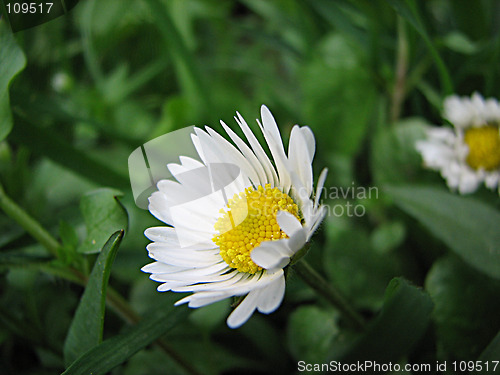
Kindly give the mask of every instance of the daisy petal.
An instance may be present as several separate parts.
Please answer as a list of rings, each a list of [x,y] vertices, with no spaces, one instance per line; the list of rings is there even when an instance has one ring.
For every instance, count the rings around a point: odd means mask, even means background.
[[[227,320],[227,324],[229,327],[234,329],[239,327],[245,323],[248,320],[255,310],[257,306],[259,295],[259,290],[254,290],[247,295],[244,299],[236,308],[230,315]]]
[[[284,211],[279,211],[276,215],[276,219],[281,229],[290,237],[296,232],[302,229],[302,226],[299,220],[292,214],[288,212]]]
[[[283,239],[278,241],[269,241],[261,243],[261,245],[253,249],[251,253],[251,260],[261,267],[268,270],[273,270],[277,268],[282,268],[289,263],[291,253]]]
[[[258,302],[257,307],[258,311],[262,313],[268,314],[273,312],[280,306],[285,294],[285,280],[283,276],[277,279],[265,289],[261,289],[261,297]]]

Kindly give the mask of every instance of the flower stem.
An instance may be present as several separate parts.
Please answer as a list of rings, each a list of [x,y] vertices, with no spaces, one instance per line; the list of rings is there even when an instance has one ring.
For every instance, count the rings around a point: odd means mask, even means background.
[[[398,16],[397,21],[398,38],[397,47],[397,53],[395,70],[396,74],[394,87],[393,89],[391,101],[390,118],[392,125],[400,118],[402,106],[404,101],[407,90],[406,83],[407,79],[408,61],[409,50],[406,29],[405,23],[402,17]]]
[[[349,318],[358,329],[364,329],[366,323],[364,319],[350,304],[341,294],[338,290],[329,283],[317,272],[313,269],[309,263],[308,263],[303,259],[296,263],[293,268],[302,279],[319,294],[326,298],[330,303],[336,307]]]
[[[38,222],[19,206],[8,196],[6,194],[1,184],[0,185],[0,208],[11,218],[23,227],[26,231],[49,251],[52,255],[57,256],[57,251],[60,245]]]

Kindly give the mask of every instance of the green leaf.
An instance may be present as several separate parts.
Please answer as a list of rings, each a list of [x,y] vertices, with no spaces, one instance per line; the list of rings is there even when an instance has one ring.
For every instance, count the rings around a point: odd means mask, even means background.
[[[369,360],[381,363],[397,362],[404,356],[408,355],[424,334],[430,321],[433,304],[428,294],[401,278],[394,278],[387,286],[383,308],[380,313],[370,325],[366,334],[357,341],[343,353],[333,354],[342,362],[353,363],[358,360],[362,361]]]
[[[124,232],[119,230],[111,236],[102,249],[97,259],[89,278],[87,285],[83,294],[68,332],[64,346],[64,355],[65,363],[69,364],[81,355],[101,342],[103,330],[105,309],[106,290],[113,262],[122,239]]]
[[[331,344],[338,331],[333,312],[326,311],[315,306],[303,306],[296,309],[291,315],[288,324],[287,334],[288,338],[287,341],[291,352],[295,359],[300,360],[304,360],[310,363],[319,363],[324,362],[328,353]]]
[[[398,122],[391,128],[380,128],[375,135],[372,145],[372,156],[370,160],[372,173],[377,184],[406,182],[415,180],[417,175],[422,172],[421,163],[421,158],[415,148],[415,141],[425,138],[425,130],[428,125],[424,120],[416,118],[402,120]]]
[[[469,267],[453,255],[436,261],[427,276],[425,286],[435,304],[433,315],[436,327],[440,360],[450,360],[454,358],[466,360],[477,358],[484,348],[493,337],[495,332],[500,328],[500,316],[498,312],[500,308],[500,282],[494,282],[489,278]]]
[[[10,109],[8,90],[9,85],[12,80],[24,67],[26,63],[26,59],[22,51],[17,44],[15,39],[5,22],[0,22],[0,106],[0,141],[2,141],[10,132],[12,128],[12,115]]]
[[[469,264],[481,271],[495,278],[500,278],[500,232],[497,227],[500,222],[500,212],[481,202],[468,197],[462,197],[439,189],[427,187],[413,187],[405,186],[391,187],[387,186],[385,190],[392,198],[398,207],[421,222],[430,232],[440,239]]]
[[[107,188],[103,188],[91,192],[83,196],[80,203],[80,207],[87,229],[87,236],[78,250],[80,253],[98,253],[110,234],[118,230],[126,230],[128,221],[126,209],[121,205],[117,197],[123,195],[120,191]]]
[[[103,375],[112,369],[125,361],[137,352],[178,325],[187,315],[188,310],[188,306],[181,306],[171,310],[166,311],[162,309],[158,309],[153,315],[148,318],[143,320],[125,333],[118,335],[103,342],[87,352],[70,365],[62,375]]]

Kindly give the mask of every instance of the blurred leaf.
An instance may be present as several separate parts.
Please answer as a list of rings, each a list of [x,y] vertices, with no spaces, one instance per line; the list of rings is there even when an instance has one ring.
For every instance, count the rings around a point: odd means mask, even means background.
[[[402,222],[390,222],[389,223],[385,223],[376,228],[371,234],[370,237],[371,243],[374,250],[381,253],[385,253],[389,252],[400,245],[404,241],[406,233],[406,229]]]
[[[150,375],[181,374],[185,374],[181,367],[173,361],[162,351],[157,347],[153,347],[149,349],[141,350],[129,359],[124,366],[123,375]]]
[[[197,369],[198,373],[205,375],[214,375],[236,373],[241,369],[250,369],[257,373],[263,368],[265,368],[266,363],[263,357],[259,355],[255,361],[254,353],[249,353],[248,346],[241,345],[249,342],[236,342],[234,336],[230,337],[227,347],[221,346],[217,339],[210,339],[203,335],[195,328],[192,332],[185,324],[183,333],[177,330],[166,338],[175,343],[175,349],[185,357],[193,368]],[[230,332],[235,336],[236,332]],[[181,371],[183,375],[187,371]],[[241,346],[239,351],[236,347]]]
[[[350,228],[338,231],[335,235],[330,236],[324,255],[323,267],[330,280],[358,307],[373,309],[377,309],[382,305],[384,291],[388,283],[394,275],[400,273],[399,259],[393,254],[384,254],[376,251],[372,248],[370,239],[366,231],[360,228]],[[336,225],[335,222],[328,221],[328,225]]]
[[[288,355],[285,345],[283,345],[283,338],[277,328],[268,318],[258,314],[254,314],[238,331],[248,340],[251,345],[258,349],[258,355],[262,361],[267,362],[274,369],[273,373],[281,374],[286,373],[286,367]],[[289,289],[287,285],[287,291]]]
[[[70,224],[63,220],[61,220],[59,226],[59,238],[60,236],[62,246],[58,248],[58,259],[62,261],[65,264],[71,264],[75,258],[76,254],[76,250],[78,245],[78,236],[75,229]]]
[[[303,70],[302,79],[304,95],[304,109],[306,123],[314,124],[315,128],[326,134],[333,134],[329,137],[320,137],[316,140],[327,150],[331,150],[337,153],[352,156],[359,150],[367,128],[373,114],[376,96],[376,89],[363,60],[363,51],[356,45],[340,34],[327,35],[318,47],[311,62],[307,64]]]
[[[433,316],[437,329],[439,353],[443,360],[456,358],[466,360],[476,358],[492,338],[494,334],[500,327],[500,282],[492,283],[490,279],[470,268],[456,258],[449,256],[436,262],[428,273],[425,285],[435,305]]]
[[[424,40],[436,64],[441,82],[441,89],[444,95],[451,95],[453,92],[453,87],[451,77],[445,64],[444,63],[424,26],[419,14],[415,0],[386,0],[395,10],[398,14],[411,24]]]
[[[99,345],[88,351],[71,364],[62,375],[103,375],[115,367],[124,362],[133,355],[178,325],[187,316],[188,306],[181,306],[172,310],[166,311],[159,309],[123,334],[118,335],[106,340]]]
[[[421,158],[415,148],[416,141],[425,137],[426,122],[423,119],[413,118],[399,121],[393,127],[387,128],[380,128],[373,139],[370,163],[375,182],[379,185],[386,183],[406,182],[414,180],[418,174],[422,171],[421,164]]]
[[[478,40],[490,36],[493,25],[496,21],[496,18],[488,17],[488,12],[495,14],[498,8],[494,8],[498,5],[496,1],[477,2],[474,7],[473,11],[471,11],[469,0],[454,0],[449,2],[450,12],[453,17],[454,26],[465,33],[472,38]]]
[[[318,13],[322,17],[334,27],[347,36],[351,37],[363,45],[367,45],[369,40],[366,32],[357,25],[352,19],[362,17],[361,13],[357,12],[355,7],[352,2],[344,0],[331,1],[329,0],[308,0],[308,2]],[[352,15],[356,13],[356,17]]]
[[[0,218],[0,248],[6,245],[22,236],[25,232],[23,228],[16,223],[9,219],[7,216],[1,215]]]
[[[333,312],[324,310],[314,306],[300,306],[291,315],[288,322],[287,333],[287,339],[288,345],[292,354],[296,360],[303,360],[309,363],[320,363],[324,362],[328,353],[330,345],[338,332],[338,329],[336,325]]]
[[[118,197],[124,195],[119,191],[107,188],[103,188],[90,192],[83,196],[80,203],[80,207],[87,229],[87,235],[77,252],[86,253],[98,253],[110,234],[118,230],[126,230],[128,224],[127,213],[125,209],[119,201]]]
[[[36,154],[48,157],[57,163],[68,168],[78,174],[88,178],[102,185],[117,187],[129,186],[129,181],[128,176],[124,175],[112,168],[107,164],[98,160],[94,157],[90,156],[88,151],[83,151],[76,148],[58,134],[49,129],[41,127],[37,124],[28,122],[26,119],[19,117],[16,120],[16,125],[13,129],[10,138],[17,143],[24,145]]]
[[[8,135],[12,128],[12,115],[10,109],[8,90],[9,85],[11,81],[24,67],[26,63],[26,59],[23,52],[18,46],[12,33],[5,22],[0,22],[0,105],[0,142]]]
[[[59,230],[59,235],[61,239],[63,246],[67,246],[75,249],[78,244],[78,236],[74,228],[70,224],[63,220],[60,221]]]
[[[383,307],[380,313],[370,325],[366,334],[362,337],[343,353],[332,353],[342,362],[354,363],[359,360],[363,362],[367,360],[374,361],[381,363],[397,362],[402,358],[410,354],[412,350],[424,334],[430,321],[433,304],[427,293],[411,284],[402,278],[394,278],[387,287]]]
[[[124,231],[120,231],[113,234],[108,240],[102,249],[96,261],[70,327],[67,336],[64,346],[64,357],[66,365],[71,363],[82,354],[99,344],[102,340],[105,310],[106,291],[112,265],[123,236]]]
[[[186,44],[172,19],[169,8],[166,4],[159,0],[145,0],[151,11],[151,15],[164,41],[164,45],[168,47],[167,54],[173,58],[178,84],[182,89],[184,94],[193,105],[194,108],[199,108],[200,112],[208,115],[210,107],[211,99],[209,94],[208,87],[205,83],[205,76],[201,75],[197,60]]]
[[[23,266],[27,266],[30,264],[42,263],[51,261],[53,258],[52,256],[33,254],[21,252],[17,249],[12,251],[4,251],[0,252],[0,266],[8,266],[12,265]]]
[[[443,44],[451,50],[457,52],[468,55],[478,52],[479,46],[468,38],[467,36],[459,32],[452,32],[443,37]]]
[[[487,205],[472,198],[458,196],[440,189],[426,187],[394,186],[387,186],[385,190],[388,194],[400,208],[418,220],[432,233],[446,244],[469,264],[481,271],[495,278],[500,278],[500,233],[498,225],[500,221],[500,213]]]

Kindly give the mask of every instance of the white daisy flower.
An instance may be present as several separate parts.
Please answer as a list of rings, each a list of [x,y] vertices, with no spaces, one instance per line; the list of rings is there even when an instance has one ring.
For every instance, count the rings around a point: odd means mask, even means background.
[[[326,168],[320,175],[316,192],[313,194],[313,179],[312,162],[315,151],[315,139],[310,127],[295,125],[291,132],[287,156],[278,127],[269,109],[262,105],[261,110],[262,122],[257,120],[272,156],[272,162],[239,112],[235,119],[247,139],[249,146],[221,120],[222,126],[235,145],[207,126],[204,130],[195,128],[192,141],[201,161],[180,155],[180,164],[169,164],[168,169],[176,180],[162,180],[157,184],[158,190],[149,197],[149,209],[152,214],[168,225],[146,229],[145,234],[152,242],[147,247],[149,256],[156,261],[142,268],[143,272],[151,273],[151,279],[162,283],[157,291],[192,292],[192,294],[178,301],[176,305],[187,303],[190,308],[198,308],[234,296],[245,296],[227,319],[228,326],[235,329],[245,323],[255,310],[267,314],[276,310],[281,304],[285,289],[284,269],[294,255],[307,243],[325,215],[324,207],[319,204],[320,195],[326,176]]]
[[[417,141],[416,148],[422,155],[425,165],[429,168],[440,171],[450,189],[457,190],[462,194],[472,193],[483,183],[490,189],[497,188],[500,195],[500,105],[496,99],[484,99],[479,93],[474,93],[471,98],[454,96],[448,97],[444,103],[444,116],[453,124],[454,128],[436,127],[427,130],[427,140]]]

